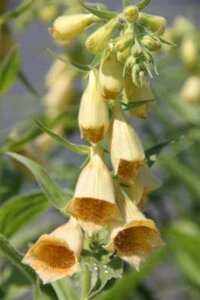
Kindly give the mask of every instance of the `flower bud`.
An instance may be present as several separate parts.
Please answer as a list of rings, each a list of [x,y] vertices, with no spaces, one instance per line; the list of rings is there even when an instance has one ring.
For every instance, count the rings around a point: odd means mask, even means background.
[[[160,41],[157,39],[150,37],[152,36],[146,35],[141,39],[141,42],[145,47],[151,51],[156,51],[160,50],[162,46]]]
[[[72,200],[68,203],[64,210],[65,212],[70,214],[76,218],[80,223],[84,230],[90,235],[99,230],[104,226],[110,226],[114,222],[121,219],[115,200],[114,188],[113,185],[112,178],[107,168],[102,159],[97,147],[91,147],[92,156],[90,161],[82,171],[79,177],[75,190],[74,196]]]
[[[174,34],[176,38],[181,38],[186,35],[185,34],[194,30],[194,25],[185,17],[183,16],[179,16],[175,18],[174,23],[172,29],[173,27],[173,34]]]
[[[104,50],[112,37],[112,36],[114,32],[117,27],[118,23],[118,18],[114,18],[116,19],[111,19],[108,23],[98,29],[88,37],[85,44],[87,49],[93,54],[97,54]]]
[[[123,14],[126,20],[131,23],[135,23],[137,20],[139,15],[139,11],[137,6],[131,5],[132,6],[128,6],[124,9]]]
[[[166,19],[160,16],[151,15],[144,13],[141,12],[139,15],[139,23],[144,26],[148,27],[151,31],[156,33],[160,35],[162,35],[164,32],[166,28]]]
[[[110,52],[103,60],[100,67],[99,80],[102,95],[107,99],[114,99],[118,97],[121,93],[123,88],[123,66],[117,59],[116,53],[114,52]]]
[[[131,55],[131,48],[128,48],[122,52],[117,52],[117,59],[119,62],[124,64],[126,61]]]
[[[53,85],[54,85],[60,76],[61,78],[63,74],[69,70],[65,63],[60,60],[61,59],[56,59],[50,67],[46,75],[45,80],[45,84],[47,88],[49,88]]]
[[[78,258],[82,250],[83,242],[83,235],[81,229],[79,225],[75,219],[71,218],[69,222],[53,231],[51,234],[43,234],[33,246],[32,246],[24,257],[22,262],[32,267],[39,276],[42,279],[43,283],[49,283],[58,280],[67,276],[71,276],[78,271]]]
[[[126,75],[126,77],[124,81],[124,99],[127,103],[138,102],[148,100],[153,100],[154,98],[151,88],[148,82],[142,86],[140,87],[133,83],[131,76]],[[135,107],[129,111],[133,114],[133,115],[139,118],[145,119],[147,117],[149,110],[154,106],[153,102],[152,102],[139,106]]]
[[[125,33],[123,34],[118,38],[117,39],[114,44],[114,47],[115,51],[123,52],[124,51],[133,43],[134,39],[133,34],[129,33]]]
[[[155,250],[163,246],[164,244],[160,236],[160,234],[155,224],[152,220],[148,219],[140,212],[136,206],[130,199],[124,191],[119,186],[116,190],[117,202],[124,220],[124,224],[119,226],[114,229],[111,235],[111,239],[110,243],[106,247],[106,249],[113,252],[122,257],[126,261],[132,265],[138,270],[139,270],[141,264],[147,257],[150,254]]]
[[[132,182],[134,178],[137,174],[140,168],[145,162],[145,156],[143,148],[139,138],[136,132],[131,126],[125,119],[121,110],[120,104],[116,104],[114,111],[114,120],[111,127],[110,144],[111,161],[114,169],[115,174],[118,175],[121,180],[128,183]]]
[[[92,14],[74,14],[76,15],[62,16],[58,17],[53,23],[53,27],[49,29],[50,34],[54,37],[53,38],[59,41],[64,41],[71,40],[75,38],[80,34],[86,30],[89,26],[99,21],[99,18],[98,18]]]
[[[198,67],[198,50],[197,45],[196,45],[194,40],[190,37],[188,36],[186,37],[185,37],[182,43],[181,48],[181,57],[185,65],[189,70]]]
[[[107,132],[109,125],[109,114],[107,105],[104,98],[101,94],[98,84],[98,80],[97,75],[95,71],[90,71],[89,79],[89,83],[87,88],[82,97],[80,106],[79,115],[79,125],[81,132],[82,136],[83,136],[91,143],[95,144],[101,141],[105,136]]]
[[[200,103],[200,77],[195,76],[191,76],[191,77],[186,80],[188,81],[186,81],[182,91],[182,96],[185,101],[189,103],[195,104],[196,103]]]

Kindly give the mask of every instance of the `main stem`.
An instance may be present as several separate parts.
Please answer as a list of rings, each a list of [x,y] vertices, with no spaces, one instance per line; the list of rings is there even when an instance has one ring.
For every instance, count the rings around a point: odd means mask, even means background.
[[[82,274],[81,279],[81,296],[80,300],[87,300],[88,298],[90,287],[91,280],[91,276],[89,268],[87,264],[83,264],[82,267],[82,271],[81,269]]]

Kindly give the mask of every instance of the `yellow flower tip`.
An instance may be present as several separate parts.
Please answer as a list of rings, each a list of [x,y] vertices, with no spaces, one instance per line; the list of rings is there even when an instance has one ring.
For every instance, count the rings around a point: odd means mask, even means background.
[[[42,280],[44,284],[47,283],[53,282],[64,277],[73,275],[77,271],[78,267],[78,263],[74,252],[69,249],[67,243],[63,242],[54,237],[50,237],[47,235],[43,235],[38,241],[28,252],[24,258],[22,262],[32,267]]]
[[[53,38],[59,41],[64,41],[73,39],[86,30],[89,26],[98,21],[99,21],[99,18],[91,14],[74,14],[76,15],[62,16],[58,17],[54,22],[53,27],[49,29],[49,33],[51,34]]]
[[[123,12],[124,16],[128,22],[133,23],[137,21],[139,15],[139,11],[137,6],[133,5],[129,5],[131,6],[126,7]]]
[[[110,52],[103,60],[101,64],[99,78],[100,86],[102,95],[107,99],[115,99],[121,94],[123,86],[123,65],[117,60],[117,56],[115,52]]]
[[[99,146],[91,147],[91,160],[85,167],[82,171],[77,182],[73,199],[71,199],[64,209],[66,213],[68,213],[75,217],[79,221],[85,223],[84,230],[91,232],[92,223],[95,232],[103,226],[109,225],[116,220],[120,219],[120,213],[116,204],[115,200],[115,196],[112,178],[108,170],[101,157],[101,150],[102,150]],[[88,223],[88,229],[86,228]]]
[[[102,126],[98,128],[86,128],[82,127],[81,130],[82,135],[89,141],[91,142],[89,143],[95,144],[99,143],[104,137],[105,133],[105,126]]]
[[[103,139],[107,133],[109,126],[109,113],[107,105],[99,89],[98,82],[98,75],[96,71],[91,71],[89,77],[89,82],[87,87],[82,97],[81,102],[78,121],[82,136],[84,136],[90,143],[95,144],[99,143]]]
[[[165,245],[161,238],[160,234],[153,221],[149,219],[144,219],[142,220],[135,220],[120,228],[114,230],[112,235],[110,244],[108,245],[107,249],[111,250],[121,257],[130,262],[138,269],[141,262],[149,255],[155,250]]]
[[[120,178],[126,182],[129,182],[137,175],[140,168],[141,167],[145,164],[144,160],[138,161],[133,162],[131,161],[120,159],[119,162],[117,173]]]
[[[133,128],[126,121],[122,119],[115,119],[112,125],[111,130],[110,139],[110,143],[111,161],[116,175],[118,175],[122,181],[129,183],[133,181],[139,170],[141,166],[145,165],[145,156],[143,148],[139,138],[137,134]]]
[[[56,281],[67,276],[71,276],[78,271],[79,264],[78,263],[78,258],[80,254],[82,249],[83,239],[82,232],[80,227],[75,220],[71,218],[68,223],[60,227],[54,231],[50,234],[45,234],[40,237],[36,243],[32,246],[24,257],[22,262],[32,267],[42,280],[44,284]]]

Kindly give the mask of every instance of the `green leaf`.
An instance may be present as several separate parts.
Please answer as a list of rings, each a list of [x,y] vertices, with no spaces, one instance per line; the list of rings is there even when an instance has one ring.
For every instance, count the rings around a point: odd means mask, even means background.
[[[0,15],[0,24],[6,22],[10,20],[18,17],[28,10],[29,10],[32,5],[35,1],[36,0],[26,0],[14,10],[11,12],[10,12]]]
[[[0,65],[0,94],[7,90],[15,81],[17,77],[18,72],[20,63],[19,52],[19,47],[15,45],[10,51],[8,54],[3,60]]]
[[[168,140],[168,141],[161,143],[160,143],[145,151],[146,156],[148,164],[150,167],[155,163],[158,157],[158,156],[165,147],[169,145],[174,143],[176,141],[172,140]]]
[[[10,244],[8,240],[1,234],[0,235],[0,251],[8,258],[10,262],[16,266],[19,271],[23,273],[30,282],[35,282],[36,277],[34,272],[27,266],[22,263],[21,261],[23,257],[22,257],[20,253],[15,250]]]
[[[148,275],[151,270],[161,261],[165,258],[168,252],[166,247],[161,250],[155,253],[150,257],[147,260],[143,265],[140,271],[138,272],[134,271],[130,271],[125,274],[120,281],[115,284],[113,288],[106,292],[104,292],[99,296],[94,299],[99,300],[108,300],[112,299],[119,300],[123,300],[127,298],[134,290],[141,281],[147,275]]]
[[[40,280],[37,280],[37,283],[34,292],[34,299],[37,300],[60,300],[60,298],[57,298],[56,294],[52,286],[48,284],[49,285],[43,285]]]
[[[57,282],[52,283],[52,285],[54,289],[59,300],[78,300],[80,299],[78,294],[73,286],[72,281],[70,278],[64,278],[64,279],[56,281]]]
[[[88,11],[100,18],[107,21],[112,20],[110,19],[114,18],[118,16],[118,14],[112,11],[104,10],[100,9],[95,6],[88,3],[86,3],[81,0],[79,0],[79,1],[84,8]]]
[[[55,58],[63,62],[68,66],[70,66],[74,69],[79,72],[86,73],[87,73],[91,70],[89,66],[84,66],[70,61],[64,58],[56,53],[50,49],[48,48],[47,50],[50,54],[51,55]]]
[[[136,5],[140,11],[141,10],[142,10],[150,4],[151,0],[142,0],[137,4]]]
[[[50,130],[49,128],[44,125],[38,120],[34,118],[33,118],[36,123],[42,131],[47,133],[48,134],[58,142],[64,146],[68,149],[78,154],[85,155],[87,155],[89,152],[89,148],[88,146],[78,145],[70,142],[66,139]]]
[[[25,72],[19,71],[18,73],[18,77],[22,83],[27,89],[31,94],[37,97],[41,97],[41,95],[40,94],[32,84],[24,73]]]
[[[156,101],[155,99],[153,99],[149,100],[140,101],[134,102],[136,101],[127,103],[122,102],[124,112],[125,111],[126,111],[142,106],[147,104],[152,103]]]
[[[33,174],[38,183],[46,195],[50,203],[50,204],[59,209],[65,206],[67,199],[67,194],[64,193],[54,182],[43,169],[39,164],[21,155],[11,152],[7,152],[7,155],[20,162],[28,168]]]
[[[123,6],[126,7],[130,5],[130,4],[129,0],[123,0]]]
[[[49,207],[48,201],[46,197],[43,193],[31,193],[33,194],[23,195],[17,196],[8,201],[0,207],[0,232],[7,237],[12,235],[28,224],[34,221],[43,211]]]

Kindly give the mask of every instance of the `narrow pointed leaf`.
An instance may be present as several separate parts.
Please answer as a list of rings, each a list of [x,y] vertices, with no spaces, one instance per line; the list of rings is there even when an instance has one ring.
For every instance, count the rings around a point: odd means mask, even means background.
[[[22,83],[31,94],[37,97],[41,97],[41,95],[40,94],[32,84],[24,73],[25,72],[19,71],[18,73],[18,77]]]
[[[38,183],[46,195],[51,205],[59,209],[61,208],[65,205],[68,198],[67,196],[57,185],[48,175],[39,164],[34,161],[23,156],[12,152],[7,152],[7,156],[8,155],[12,158],[20,162],[24,165],[31,171],[35,178]]]
[[[138,10],[142,10],[150,4],[151,0],[142,0],[137,4],[135,5],[140,9]]]
[[[84,8],[88,11],[100,18],[104,20],[108,21],[113,18],[117,17],[117,13],[113,12],[114,11],[103,10],[99,9],[93,5],[92,5],[88,3],[86,3],[81,0],[79,0],[79,1]]]
[[[58,142],[64,146],[68,149],[78,154],[85,155],[89,153],[89,148],[88,146],[78,145],[70,142],[66,139],[50,130],[49,128],[44,125],[36,119],[34,117],[34,120],[39,127],[42,131],[47,133],[48,134]]]
[[[134,102],[136,101],[127,103],[122,102],[124,112],[125,111],[126,111],[142,106],[147,104],[152,103],[156,101],[155,99],[153,99],[149,100],[140,101]]]
[[[145,151],[148,164],[150,167],[155,163],[157,159],[159,154],[160,154],[163,149],[169,145],[174,143],[174,140],[168,140],[168,141],[158,144],[147,150]]]
[[[17,77],[18,72],[20,63],[19,52],[19,47],[15,45],[10,51],[8,54],[3,60],[0,65],[0,94],[6,91],[15,81]]]
[[[23,257],[22,256],[19,252],[14,249],[6,238],[1,234],[0,235],[0,251],[7,257],[10,262],[16,266],[18,270],[24,274],[31,283],[35,282],[36,277],[34,272],[27,266],[22,263],[21,261]]]
[[[34,193],[26,195],[20,195],[13,198],[8,201],[0,207],[0,232],[7,237],[9,237],[21,229],[28,224],[32,222],[37,219],[37,218],[43,211],[49,207],[49,203],[45,195],[41,192],[36,192],[38,193]]]
[[[87,73],[91,70],[90,67],[78,64],[70,61],[64,58],[53,51],[49,49],[46,50],[55,58],[61,61],[67,65],[72,67],[74,69],[79,72],[86,73]]]
[[[126,7],[130,5],[130,4],[129,0],[123,0],[123,6]]]

